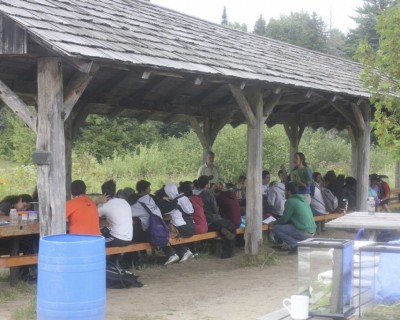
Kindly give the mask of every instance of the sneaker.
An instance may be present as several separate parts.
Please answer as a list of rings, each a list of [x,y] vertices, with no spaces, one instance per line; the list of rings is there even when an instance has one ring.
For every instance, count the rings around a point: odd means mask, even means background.
[[[226,239],[230,240],[234,240],[236,238],[236,234],[232,232],[225,228],[221,228],[220,232],[224,235]]]
[[[173,254],[175,255],[170,256],[166,262],[165,261],[164,266],[166,266],[176,262],[179,261],[179,256],[177,254]]]
[[[193,258],[194,258],[194,257],[193,253],[189,250],[188,249],[180,260],[179,263],[181,263]]]

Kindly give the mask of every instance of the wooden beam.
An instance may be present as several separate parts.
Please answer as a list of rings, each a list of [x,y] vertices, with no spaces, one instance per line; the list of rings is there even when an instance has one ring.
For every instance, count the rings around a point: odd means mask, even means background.
[[[277,94],[275,93],[269,96],[268,98],[268,102],[264,105],[263,109],[263,113],[264,117],[268,118],[277,104],[278,104],[284,92],[280,87],[281,90],[280,91],[279,89]]]
[[[195,117],[191,117],[189,121],[192,128],[196,134],[203,148],[203,149],[207,148],[207,140],[201,127],[199,123]]]
[[[365,123],[366,119],[364,119],[363,115],[360,109],[361,109],[361,106],[357,106],[356,104],[351,104],[351,108],[355,118],[355,124],[353,124],[354,126],[360,130],[365,131],[367,128]]]
[[[119,116],[125,109],[125,107],[117,106],[116,107],[112,107],[114,108],[109,112],[107,113],[107,117],[111,118],[115,118]]]
[[[66,173],[65,168],[65,149],[64,120],[62,115],[63,101],[63,78],[62,61],[58,58],[38,58],[38,119],[37,142],[36,147],[37,151],[42,151],[50,153],[50,165],[38,165],[38,177],[37,184],[39,197],[40,213],[40,232],[41,236],[56,234],[64,234],[66,231],[65,203],[66,199],[65,177]]]
[[[83,73],[89,73],[93,67],[94,61],[77,58],[67,58],[66,61],[68,63],[78,70],[79,71]]]
[[[355,125],[355,121],[354,116],[350,110],[346,107],[342,101],[338,101],[335,97],[337,96],[335,96],[329,101],[332,106],[352,125],[354,126]]]
[[[214,123],[213,128],[212,126],[211,139],[213,141],[215,141],[218,134],[228,122],[229,122],[236,112],[236,110],[232,110],[226,113],[225,113],[223,117],[217,119]]]
[[[100,67],[96,64],[91,64],[91,69],[86,73],[79,72],[73,76],[73,77],[69,82],[65,91],[63,113],[64,111],[64,119],[68,119],[69,116],[73,108],[96,73]]]
[[[5,104],[9,106],[12,111],[20,118],[24,121],[26,125],[36,133],[37,133],[37,129],[36,125],[37,121],[37,115],[33,113],[33,111],[11,90],[0,80],[0,97]]]
[[[256,124],[256,119],[254,114],[243,92],[238,86],[231,84],[229,84],[229,89],[230,87],[231,92],[239,106],[245,118],[247,123],[250,127],[255,128]]]

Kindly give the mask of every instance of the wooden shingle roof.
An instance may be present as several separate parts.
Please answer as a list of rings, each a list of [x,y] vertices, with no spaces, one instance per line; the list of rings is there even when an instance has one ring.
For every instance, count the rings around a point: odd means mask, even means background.
[[[0,79],[23,97],[36,95],[36,59],[41,56],[55,55],[72,64],[64,64],[64,81],[68,81],[76,70],[71,66],[77,61],[93,61],[101,67],[79,100],[88,113],[136,118],[141,122],[149,119],[167,122],[184,121],[194,117],[201,118],[206,115],[216,119],[230,115],[228,122],[235,126],[244,122],[244,118],[227,84],[234,83],[263,88],[265,100],[272,93],[284,88],[284,93],[267,122],[269,126],[281,123],[296,122],[314,127],[337,128],[342,129],[349,125],[345,112],[332,107],[332,100],[340,101],[342,110],[368,98],[369,94],[359,78],[362,67],[357,63],[222,26],[176,12],[144,1],[129,0],[0,0],[0,15],[4,32],[9,19],[27,36],[26,47],[22,48],[24,54],[0,54]]]

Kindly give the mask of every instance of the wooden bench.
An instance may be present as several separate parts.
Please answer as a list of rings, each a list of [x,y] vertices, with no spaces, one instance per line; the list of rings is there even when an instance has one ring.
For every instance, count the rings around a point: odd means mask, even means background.
[[[4,256],[0,257],[0,267],[6,268],[37,264],[38,260],[38,254],[32,254],[30,255],[8,256]],[[127,246],[121,247],[112,247],[106,248],[106,255],[110,255],[124,253],[133,252],[155,248],[149,243],[133,243]],[[172,246],[175,245],[195,242],[200,241],[220,238],[220,233],[216,231],[213,231],[202,234],[198,234],[188,238],[177,238],[171,239],[170,243]],[[244,234],[246,228],[236,228],[236,234]],[[262,231],[268,231],[271,227],[268,225],[262,225]]]
[[[319,216],[314,216],[314,221],[316,222],[317,226],[317,234],[319,234],[322,232],[323,222],[332,220],[343,216],[345,214],[343,213],[327,213],[329,214],[317,215]]]

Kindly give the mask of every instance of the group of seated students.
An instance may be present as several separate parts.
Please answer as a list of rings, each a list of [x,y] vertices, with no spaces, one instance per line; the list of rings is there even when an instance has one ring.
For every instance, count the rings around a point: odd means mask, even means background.
[[[221,186],[215,194],[211,191],[210,176],[201,176],[195,181],[197,188],[194,195],[194,185],[191,181],[181,182],[178,187],[172,183],[168,183],[151,195],[151,182],[141,180],[136,183],[136,192],[131,188],[126,188],[117,192],[116,183],[112,180],[107,181],[101,186],[102,196],[93,201],[86,194],[86,184],[80,180],[73,181],[71,187],[72,199],[67,201],[66,212],[70,233],[102,235],[105,237],[106,247],[124,246],[134,243],[147,242],[150,214],[155,214],[163,218],[176,229],[180,237],[190,237],[194,235],[211,231],[219,231],[223,239],[221,258],[229,258],[233,256],[236,236],[236,226],[240,225],[240,207],[235,198],[236,208],[239,218],[235,217],[234,222],[230,221],[231,207],[224,199],[225,190]],[[161,248],[166,257],[165,266],[177,262],[186,262],[197,254],[195,245],[186,246],[182,244],[173,246],[169,244]],[[132,258],[132,263],[136,265],[142,260],[144,252],[127,255]],[[105,218],[107,226],[100,229],[99,217]],[[221,211],[218,205],[217,198],[221,198]],[[226,217],[221,216],[221,212],[229,212]]]

